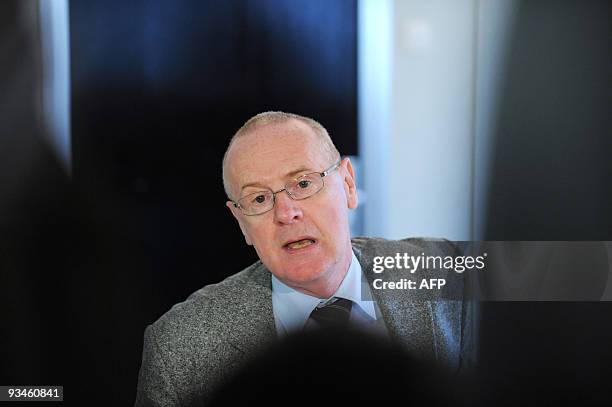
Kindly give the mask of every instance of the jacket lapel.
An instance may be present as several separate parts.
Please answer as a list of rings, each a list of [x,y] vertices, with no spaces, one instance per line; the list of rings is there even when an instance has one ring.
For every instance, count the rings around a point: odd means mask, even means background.
[[[381,277],[373,272],[373,257],[380,255],[395,255],[395,253],[385,253],[389,250],[378,250],[365,239],[355,238],[353,242],[353,248],[368,282],[373,296],[381,311],[385,323],[393,339],[397,341],[410,352],[416,355],[420,358],[432,360],[436,358],[435,340],[432,327],[432,312],[430,302],[416,299],[410,295],[411,290],[393,290],[373,289],[373,280]]]

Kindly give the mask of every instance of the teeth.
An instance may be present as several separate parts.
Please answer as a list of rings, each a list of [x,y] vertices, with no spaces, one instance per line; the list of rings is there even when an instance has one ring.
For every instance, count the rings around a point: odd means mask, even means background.
[[[309,239],[306,239],[299,241],[289,244],[288,247],[291,249],[297,249],[308,246],[314,243],[314,241]]]

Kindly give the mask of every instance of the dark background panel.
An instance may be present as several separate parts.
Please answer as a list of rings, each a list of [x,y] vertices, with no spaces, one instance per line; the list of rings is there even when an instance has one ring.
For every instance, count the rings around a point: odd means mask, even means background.
[[[612,70],[612,4],[608,1],[519,1],[508,57],[496,130],[485,240],[612,240],[612,117],[612,88],[610,81]],[[479,305],[481,319],[479,342],[481,387],[485,405],[495,404],[514,405],[569,403],[583,405],[604,405],[612,399],[609,383],[612,361],[612,302],[484,302]],[[591,277],[590,259],[577,260],[573,274],[576,279]]]
[[[612,302],[485,302],[480,304],[481,320],[479,346],[480,360],[478,370],[479,383],[477,391],[483,405],[545,405],[570,403],[577,405],[605,405],[612,400],[612,394],[609,387],[609,379],[612,374],[612,329],[609,324],[612,313]]]
[[[100,261],[95,268],[85,270],[82,279],[71,279],[78,294],[82,283],[97,285],[88,295],[75,294],[74,305],[77,320],[81,325],[75,347],[81,352],[75,366],[96,372],[105,383],[117,382],[107,399],[123,405],[133,401],[144,327],[201,286],[222,280],[258,260],[254,250],[246,245],[236,223],[226,207],[221,178],[221,160],[231,136],[250,116],[265,110],[284,110],[314,117],[326,126],[343,154],[356,154],[356,1],[320,1],[300,2],[284,0],[218,2],[190,0],[173,1],[153,0],[126,1],[70,1],[70,27],[72,98],[72,131],[74,182],[97,223],[96,232],[109,237],[108,244],[92,243],[87,250]],[[95,393],[96,384],[88,379],[78,379],[76,385],[81,397]],[[88,319],[88,312],[97,316],[97,322]]]
[[[494,137],[495,142],[485,240],[608,240],[612,238],[612,114],[612,88],[610,80],[612,69],[612,8],[609,1],[565,1],[520,1],[518,5],[501,94],[500,110]]]

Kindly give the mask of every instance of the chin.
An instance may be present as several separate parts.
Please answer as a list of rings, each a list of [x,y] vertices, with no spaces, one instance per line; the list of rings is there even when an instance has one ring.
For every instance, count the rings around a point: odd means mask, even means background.
[[[292,265],[284,269],[287,271],[284,274],[284,280],[288,282],[302,285],[313,282],[322,277],[327,269],[324,264],[305,264],[301,265]]]
[[[313,281],[319,278],[324,274],[324,270],[318,268],[310,267],[293,267],[288,270],[287,275],[291,280],[298,281],[308,282],[309,281]]]

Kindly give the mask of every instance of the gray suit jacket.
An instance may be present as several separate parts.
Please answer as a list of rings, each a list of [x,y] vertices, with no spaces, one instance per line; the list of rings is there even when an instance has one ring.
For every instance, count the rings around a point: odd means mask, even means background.
[[[193,293],[186,301],[176,305],[145,330],[142,363],[139,376],[135,406],[188,406],[195,400],[207,400],[214,389],[263,346],[272,343],[277,337],[272,306],[271,274],[260,261],[217,284],[207,286]],[[405,290],[372,290],[391,336],[415,356],[427,360],[436,360],[454,369],[460,368],[471,351],[471,311],[466,301],[415,300],[413,291]],[[448,254],[452,247],[443,241],[428,241],[417,239],[391,241],[380,239],[356,238],[352,240],[354,251],[370,284],[380,276],[373,273],[373,257],[378,256],[394,256],[398,253],[419,256],[422,252]]]

